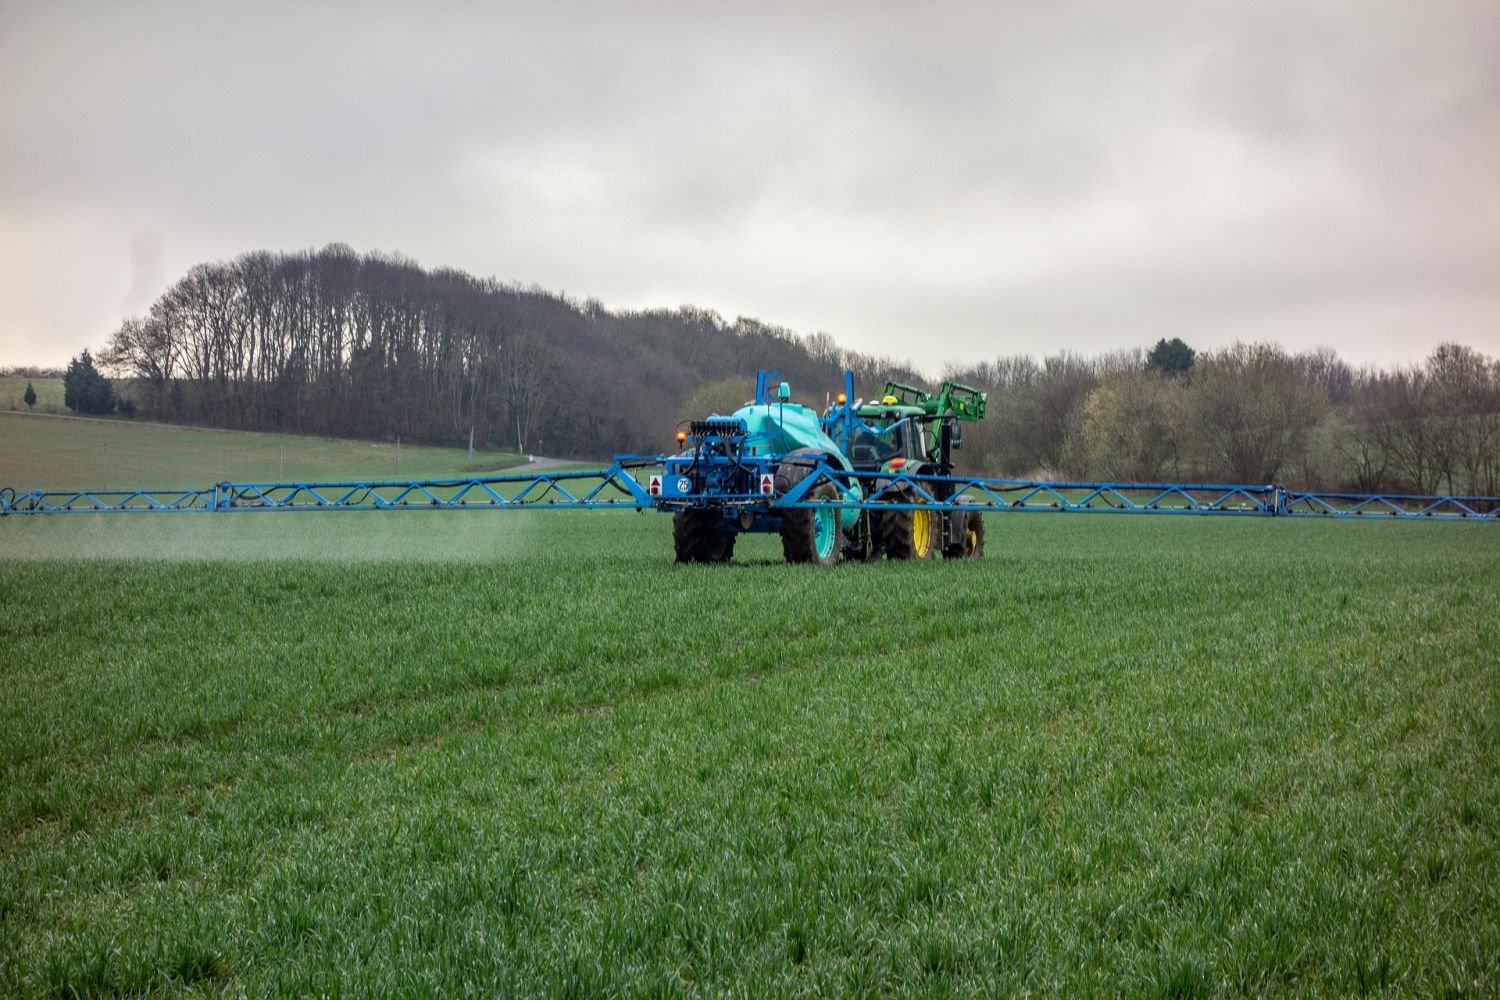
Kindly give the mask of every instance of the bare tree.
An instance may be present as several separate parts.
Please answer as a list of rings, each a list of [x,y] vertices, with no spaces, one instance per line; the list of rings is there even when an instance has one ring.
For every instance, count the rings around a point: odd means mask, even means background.
[[[514,427],[517,452],[525,454],[533,440],[537,423],[549,403],[558,384],[558,363],[541,336],[529,331],[510,338],[501,355],[501,380],[510,426]]]
[[[170,322],[152,312],[146,319],[126,319],[111,336],[106,346],[99,356],[99,362],[114,374],[139,379],[147,391],[146,409],[159,416],[166,410],[171,380],[178,367],[179,348]]]
[[[1346,406],[1353,400],[1356,383],[1355,372],[1349,364],[1338,357],[1334,349],[1324,346],[1315,348],[1298,356],[1309,379],[1322,393],[1329,404],[1336,407]]]
[[[1373,393],[1361,390],[1347,414],[1334,414],[1329,430],[1335,448],[1342,459],[1348,483],[1361,492],[1377,492],[1386,488],[1390,481],[1392,457],[1383,442],[1383,436],[1378,422],[1379,416],[1372,405]],[[1322,485],[1345,485],[1342,483],[1325,483]]]
[[[1082,435],[1089,475],[1107,479],[1158,482],[1177,464],[1184,392],[1180,379],[1139,370],[1108,375],[1088,396],[1084,408]]]
[[[1451,493],[1491,491],[1496,485],[1495,467],[1500,458],[1500,383],[1495,364],[1478,352],[1461,345],[1448,343],[1436,348],[1425,363],[1430,397],[1434,462],[1437,474]]]
[[[1201,461],[1206,472],[1222,474],[1239,483],[1274,483],[1304,454],[1312,430],[1326,409],[1326,400],[1308,378],[1303,365],[1273,344],[1237,344],[1203,358],[1195,365],[1187,396],[1187,415],[1197,434]]]
[[[1427,376],[1420,368],[1394,370],[1378,375],[1363,391],[1358,409],[1374,444],[1385,455],[1394,487],[1419,492],[1428,492],[1436,488],[1438,473],[1434,428],[1431,419],[1432,396]]]

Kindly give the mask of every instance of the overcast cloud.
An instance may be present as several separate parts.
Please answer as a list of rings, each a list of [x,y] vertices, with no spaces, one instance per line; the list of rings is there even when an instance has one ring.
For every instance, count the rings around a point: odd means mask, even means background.
[[[277,4],[0,3],[0,364],[60,363],[141,310],[192,264],[257,248],[297,249],[341,241],[629,307],[693,304],[831,335],[847,346],[904,357],[978,360],[1004,353],[1094,352],[1178,335],[1202,349],[1241,339],[1274,339],[1293,349],[1329,344],[1355,363],[1414,361],[1442,339],[1500,352],[1500,3],[1445,2],[817,4]]]

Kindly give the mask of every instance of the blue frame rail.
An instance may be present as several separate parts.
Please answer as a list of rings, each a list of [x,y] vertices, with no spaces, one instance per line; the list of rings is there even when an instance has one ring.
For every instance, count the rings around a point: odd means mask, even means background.
[[[1301,517],[1353,519],[1460,520],[1500,522],[1500,498],[1444,495],[1366,494],[1291,491],[1277,484],[1261,485],[1043,481],[957,476],[911,475],[849,471],[822,464],[779,500],[778,507],[934,508],[944,510],[1041,511],[1084,513],[1136,513]],[[811,501],[804,498],[820,483],[831,483],[841,491],[837,500]]]
[[[667,499],[653,496],[632,472],[659,464],[659,458],[630,456],[606,469],[427,480],[257,483],[220,483],[206,489],[17,491],[0,488],[0,516],[75,513],[361,510],[545,509],[678,509],[715,506],[773,514],[777,509],[815,507],[882,509],[923,507],[942,510],[1269,516],[1361,520],[1438,520],[1500,523],[1500,498],[1491,497],[1291,491],[1277,485],[1249,485],[1042,481],[850,471],[820,463],[788,493],[775,499],[760,494],[699,496]],[[805,498],[819,483],[833,483],[839,491],[838,498],[812,501]]]
[[[0,490],[0,515],[188,511],[427,510],[533,508],[564,509],[624,508],[643,509],[653,506],[649,493],[621,464],[605,470],[431,480],[258,483],[220,483],[206,489],[109,491],[90,490],[13,492]]]

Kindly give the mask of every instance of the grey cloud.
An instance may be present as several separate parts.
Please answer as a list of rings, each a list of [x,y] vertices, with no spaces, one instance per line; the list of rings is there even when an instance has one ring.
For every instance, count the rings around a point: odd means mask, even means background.
[[[0,237],[36,251],[0,250],[0,362],[53,361],[101,340],[125,312],[133,312],[196,260],[339,240],[635,306],[694,303],[833,334],[849,346],[917,357],[916,331],[940,333],[948,357],[1128,346],[1175,333],[1202,347],[1258,336],[1299,348],[1327,342],[1355,360],[1406,361],[1446,335],[1500,353],[1500,60],[1500,9],[1488,4],[1195,3],[732,5],[451,5],[434,12],[401,5],[11,4],[0,17],[0,126]],[[160,234],[160,269],[143,266],[138,233]],[[57,274],[110,294],[59,297]]]

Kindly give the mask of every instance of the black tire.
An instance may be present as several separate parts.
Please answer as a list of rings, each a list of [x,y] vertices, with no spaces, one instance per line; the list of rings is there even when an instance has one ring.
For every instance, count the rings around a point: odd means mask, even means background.
[[[944,550],[944,557],[949,558],[958,558],[977,559],[982,557],[984,545],[984,527],[982,515],[977,511],[964,511],[953,516],[961,516],[963,520],[958,541],[948,545]]]
[[[794,508],[785,511],[782,518],[781,535],[784,557],[788,563],[808,563],[831,566],[838,562],[843,545],[842,531],[839,525],[840,510],[819,511],[808,508]],[[812,488],[807,495],[808,500],[837,500],[839,492],[832,484],[825,482]],[[829,530],[826,523],[830,515],[833,519],[831,544],[822,555],[818,550],[819,514],[824,518],[824,531]]]
[[[715,511],[685,510],[673,515],[673,538],[677,562],[720,563],[729,561],[732,557],[736,535],[724,526],[722,517]]]
[[[929,559],[940,547],[941,517],[935,512],[910,509],[899,509],[880,512],[878,529],[879,547],[891,559]],[[904,489],[893,495],[897,503],[917,503],[916,494]]]
[[[815,562],[827,565],[837,561],[842,547],[842,537],[835,537],[832,555],[826,560],[816,558],[815,530],[816,511],[802,508],[794,508],[784,512],[782,524],[783,553],[788,562]],[[826,452],[811,447],[791,451],[775,473],[775,489],[778,496],[784,495],[813,473],[817,463],[827,458]],[[824,482],[809,492],[808,499],[820,499],[837,495],[838,491],[830,484]]]

